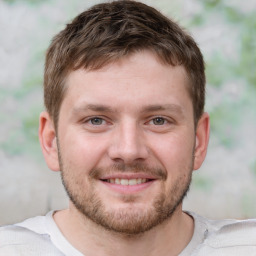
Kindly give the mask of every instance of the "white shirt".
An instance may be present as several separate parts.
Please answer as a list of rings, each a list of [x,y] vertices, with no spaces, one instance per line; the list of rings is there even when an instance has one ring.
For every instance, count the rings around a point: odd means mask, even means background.
[[[242,221],[232,220],[225,220],[217,221],[209,220],[194,213],[188,212],[194,219],[194,233],[190,242],[184,250],[178,256],[256,256],[256,220],[246,220]],[[49,212],[46,216],[39,216],[25,220],[24,222],[8,226],[0,227],[0,256],[33,256],[37,255],[58,256],[83,256],[83,254],[73,247],[62,234],[56,224],[53,218],[53,212]]]

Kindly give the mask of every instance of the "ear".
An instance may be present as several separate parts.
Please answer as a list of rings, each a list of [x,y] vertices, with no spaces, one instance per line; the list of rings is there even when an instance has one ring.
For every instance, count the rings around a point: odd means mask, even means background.
[[[54,126],[54,124],[48,112],[43,112],[40,114],[39,129],[39,138],[42,151],[46,162],[49,168],[54,171],[58,171],[60,170],[59,166],[58,153],[57,145],[56,132]]]
[[[210,127],[210,121],[209,114],[207,113],[203,113],[203,114],[199,120],[197,125],[196,132],[195,152],[194,153],[194,170],[195,170],[199,169],[203,162],[206,156],[209,139]]]

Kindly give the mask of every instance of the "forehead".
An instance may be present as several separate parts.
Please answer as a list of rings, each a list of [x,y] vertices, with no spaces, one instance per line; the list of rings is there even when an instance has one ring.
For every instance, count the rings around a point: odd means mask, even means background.
[[[144,51],[130,55],[96,70],[87,70],[81,69],[71,72],[68,77],[66,82],[67,90],[63,102],[73,108],[77,108],[86,103],[93,105],[97,103],[115,107],[119,107],[124,105],[137,108],[141,106],[157,105],[162,105],[171,104],[182,105],[182,101],[191,102],[188,91],[188,80],[184,66],[173,66],[164,64],[152,53],[148,51]]]

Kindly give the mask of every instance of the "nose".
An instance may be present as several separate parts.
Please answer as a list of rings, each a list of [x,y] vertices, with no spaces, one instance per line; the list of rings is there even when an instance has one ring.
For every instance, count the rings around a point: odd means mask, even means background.
[[[115,130],[113,135],[111,139],[111,144],[108,151],[109,156],[112,160],[116,162],[120,162],[124,164],[129,164],[134,163],[139,161],[143,161],[147,159],[149,152],[148,148],[146,144],[142,129],[140,129],[139,125],[135,123],[129,122],[131,123],[127,122],[118,126]]]

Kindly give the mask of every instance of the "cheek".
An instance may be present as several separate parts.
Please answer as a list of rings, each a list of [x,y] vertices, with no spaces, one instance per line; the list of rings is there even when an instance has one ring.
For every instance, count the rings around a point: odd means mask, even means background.
[[[166,134],[161,137],[158,135],[151,139],[151,149],[152,153],[163,166],[168,170],[169,168],[174,171],[178,168],[184,167],[191,163],[193,153],[194,141],[193,135],[189,136],[182,134]]]
[[[106,141],[100,139],[94,136],[86,136],[82,134],[75,133],[69,134],[71,133],[66,133],[65,138],[60,142],[62,142],[60,146],[61,148],[62,161],[71,167],[75,167],[79,170],[85,171],[89,171],[96,166],[102,158],[104,154],[106,147]]]
[[[171,137],[170,137],[160,141],[154,144],[154,157],[157,157],[156,161],[160,163],[167,173],[167,180],[163,183],[161,187],[162,191],[165,191],[165,194],[171,193],[173,195],[179,194],[181,190],[186,188],[190,182],[191,178],[191,174],[193,169],[193,146],[194,144],[192,139],[188,140],[185,136],[179,136]]]

